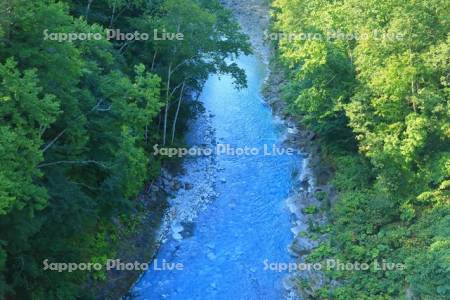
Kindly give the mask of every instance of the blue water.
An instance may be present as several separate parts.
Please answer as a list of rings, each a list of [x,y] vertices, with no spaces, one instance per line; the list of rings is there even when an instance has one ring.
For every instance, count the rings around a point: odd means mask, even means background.
[[[264,259],[273,262],[292,262],[287,249],[292,239],[290,215],[285,202],[291,189],[292,174],[300,168],[301,160],[300,155],[283,155],[265,156],[260,150],[260,154],[247,156],[217,155],[220,181],[215,185],[219,196],[203,210],[195,221],[195,228],[193,235],[180,241],[170,239],[161,247],[157,256],[157,260],[184,264],[183,270],[167,271],[148,270],[136,284],[132,291],[135,299],[282,299],[284,290],[282,280],[286,274],[264,269]],[[216,130],[217,142],[235,147],[255,147],[262,149],[264,144],[281,146],[281,140],[286,129],[283,124],[274,119],[270,109],[263,101],[260,92],[266,70],[264,65],[254,56],[239,58],[238,63],[247,73],[249,87],[239,91],[234,88],[230,76],[211,76],[204,87],[201,98],[206,110],[214,115],[211,126]],[[192,134],[189,143],[195,145],[195,134]]]

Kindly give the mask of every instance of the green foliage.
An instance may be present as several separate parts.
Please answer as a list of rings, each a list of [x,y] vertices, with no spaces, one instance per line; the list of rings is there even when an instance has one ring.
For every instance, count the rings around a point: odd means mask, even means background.
[[[316,199],[320,201],[324,201],[326,200],[328,196],[326,192],[322,191],[319,191],[314,194],[314,195]]]
[[[42,174],[38,168],[38,164],[44,159],[40,148],[43,143],[42,137],[43,131],[54,122],[58,113],[58,104],[53,96],[49,95],[40,96],[42,89],[39,85],[35,71],[28,70],[21,74],[17,69],[17,63],[10,59],[0,66],[0,134],[0,163],[2,167],[0,171],[0,215],[4,215],[14,208],[20,209],[28,205],[36,209],[42,209],[47,203],[47,194],[45,190],[34,182],[35,178],[40,177]]]
[[[249,44],[230,14],[216,1],[185,0],[137,1],[66,1],[46,0],[30,1],[0,1],[0,285],[0,298],[31,299],[87,299],[92,296],[86,286],[87,282],[106,279],[104,272],[55,272],[43,270],[43,262],[103,262],[108,258],[114,258],[122,220],[133,217],[137,204],[135,199],[147,181],[158,176],[161,161],[151,154],[153,145],[160,142],[163,134],[161,120],[166,116],[167,124],[175,118],[173,100],[200,90],[209,73],[230,73],[239,87],[246,84],[245,75],[232,61],[240,53],[249,53]],[[153,37],[153,29],[184,33],[182,41],[123,41],[106,39],[105,28],[114,28],[124,33],[138,31]],[[98,33],[104,38],[61,42],[47,37],[51,33]],[[152,204],[158,211],[165,205]],[[184,81],[186,86],[183,92],[179,88]],[[187,104],[181,111],[189,111]]]
[[[450,259],[450,247],[449,243],[450,229],[450,209],[448,202],[445,204],[440,204],[423,212],[423,216],[419,219],[417,223],[411,226],[412,230],[417,234],[417,238],[410,246],[411,255],[406,260],[408,267],[412,272],[408,275],[408,279],[415,292],[423,296],[424,299],[446,299],[449,293]]]
[[[278,43],[280,58],[285,65],[290,79],[284,88],[284,95],[290,110],[308,127],[318,133],[333,162],[336,171],[333,183],[340,193],[338,201],[331,211],[332,228],[326,253],[319,247],[311,257],[319,259],[335,256],[343,261],[369,262],[375,259],[406,263],[408,267],[404,272],[329,272],[329,278],[339,279],[339,286],[324,286],[316,296],[323,299],[404,299],[408,293],[422,299],[446,299],[450,298],[449,249],[450,164],[449,64],[450,44],[449,3],[434,0],[400,1],[393,0],[360,2],[355,0],[333,1],[274,0],[273,5],[275,10],[273,31],[287,34]],[[320,38],[304,38],[289,40],[290,33],[318,34]],[[347,33],[351,38],[342,38]],[[341,32],[342,36],[332,35]]]
[[[306,207],[303,210],[302,209],[303,213],[308,214],[316,214],[318,211],[318,207],[314,205],[310,205]]]

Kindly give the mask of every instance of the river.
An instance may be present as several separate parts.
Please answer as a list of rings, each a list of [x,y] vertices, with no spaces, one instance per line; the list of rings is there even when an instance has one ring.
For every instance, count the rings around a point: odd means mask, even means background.
[[[289,255],[288,247],[293,238],[291,215],[285,203],[292,189],[293,174],[301,170],[302,156],[296,153],[294,155],[275,153],[266,156],[261,149],[256,155],[217,155],[214,159],[218,172],[212,175],[217,179],[214,188],[217,197],[201,209],[195,219],[191,234],[181,239],[168,238],[160,248],[156,259],[160,267],[162,262],[182,264],[182,270],[148,270],[140,279],[131,290],[131,299],[247,299],[284,299],[283,279],[287,273],[265,269],[264,261],[289,263],[295,260]],[[260,92],[268,68],[255,56],[242,56],[237,60],[238,65],[246,71],[249,87],[236,91],[230,76],[211,76],[206,83],[200,98],[207,112],[211,116],[210,123],[217,143],[230,145],[233,149],[248,147],[262,149],[266,144],[271,149],[273,144],[281,148],[287,129],[285,125],[272,115],[271,109],[263,100]],[[202,181],[202,175],[194,170],[199,162],[194,161],[188,162],[185,177],[193,182],[194,186]],[[193,124],[187,137],[189,145],[196,145],[204,143],[199,132],[201,126]],[[192,192],[188,191],[181,192],[176,198],[177,203],[185,203],[197,196],[194,188]]]

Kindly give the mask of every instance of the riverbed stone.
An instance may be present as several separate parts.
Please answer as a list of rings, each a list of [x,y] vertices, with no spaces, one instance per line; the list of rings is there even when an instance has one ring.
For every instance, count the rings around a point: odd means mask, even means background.
[[[296,257],[301,256],[308,254],[315,248],[318,246],[318,242],[307,238],[302,236],[297,236],[292,243],[289,248],[290,251],[292,255]]]

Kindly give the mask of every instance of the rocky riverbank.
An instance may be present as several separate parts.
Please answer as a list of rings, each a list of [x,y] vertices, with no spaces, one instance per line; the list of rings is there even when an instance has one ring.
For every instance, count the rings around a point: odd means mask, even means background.
[[[164,243],[169,236],[177,240],[187,237],[192,233],[193,223],[199,213],[205,209],[209,203],[217,197],[215,187],[219,172],[215,155],[185,157],[181,167],[183,171],[175,177],[170,177],[169,173],[163,170],[159,185],[163,188],[168,188],[171,192],[168,201],[169,207],[164,217],[163,225],[161,226],[160,239]],[[208,147],[213,147],[217,144],[214,129],[211,125],[211,120],[214,116],[207,112],[200,115],[197,119],[192,121],[190,133],[196,137],[187,137],[201,143],[189,146]],[[157,185],[154,189],[158,189]]]
[[[284,141],[288,146],[301,149],[305,156],[301,170],[295,175],[293,187],[290,196],[285,202],[292,214],[292,225],[293,241],[288,250],[299,262],[304,262],[307,256],[325,236],[311,229],[326,225],[326,209],[336,197],[333,187],[328,184],[332,171],[321,161],[320,146],[315,142],[316,137],[314,133],[304,129],[299,121],[286,114],[285,105],[280,96],[284,79],[281,67],[277,64],[270,47],[264,41],[264,32],[269,28],[270,18],[268,1],[262,0],[239,1],[235,0],[221,0],[222,4],[231,9],[244,31],[249,37],[255,52],[268,67],[268,72],[263,91],[264,98],[272,107],[274,115],[285,123],[286,127]],[[170,238],[179,240],[190,236],[194,229],[194,222],[199,213],[216,197],[215,187],[221,171],[217,166],[216,157],[212,156],[185,158],[177,167],[175,172],[163,167],[160,177],[149,185],[139,198],[143,205],[142,216],[137,233],[123,240],[123,244],[117,256],[123,261],[149,261],[153,259],[160,245]],[[308,299],[314,290],[320,287],[324,279],[319,272],[291,273],[285,280],[286,299]],[[97,288],[99,299],[113,299],[125,294],[141,274],[135,272],[109,273],[106,283]],[[200,146],[213,146],[217,144],[214,130],[211,125],[212,116],[209,112],[204,112],[191,122],[192,134],[198,135],[193,140],[202,141]],[[300,288],[302,280],[308,282],[308,288]],[[161,205],[156,216],[154,212],[155,205]]]
[[[261,60],[267,65],[271,56],[271,49],[265,44],[264,37],[264,33],[269,27],[270,22],[269,7],[269,0],[248,0],[244,1],[240,0],[219,0],[223,5],[231,10],[244,31],[249,37],[253,48],[256,55],[260,56]]]
[[[159,178],[148,186],[139,198],[145,208],[139,213],[142,217],[134,234],[121,238],[119,250],[116,257],[124,261],[151,261],[155,256],[161,244],[172,238],[179,240],[189,237],[194,229],[194,220],[198,215],[217,195],[214,188],[221,172],[217,165],[215,155],[202,157],[186,158],[177,166],[175,171],[170,168],[163,168]],[[250,1],[241,3],[237,1],[228,2],[245,14],[239,15],[239,23],[249,25],[245,28],[251,28],[253,32],[246,31],[256,51],[264,63],[268,64],[269,55],[269,48],[264,45],[262,28],[267,28],[269,21],[269,16],[266,8],[259,7],[256,2]],[[107,280],[101,284],[96,283],[92,287],[97,291],[98,299],[115,299],[127,294],[132,286],[142,274],[138,272],[109,272],[107,276]],[[193,140],[201,141],[200,146],[210,146],[214,147],[217,143],[214,130],[211,125],[211,120],[214,116],[208,112],[198,114],[197,118],[190,123],[191,133],[197,135]],[[162,206],[156,215],[152,210],[156,205]],[[261,12],[255,14],[246,12],[257,9]],[[243,3],[248,8],[244,10],[239,9]],[[258,24],[258,26],[249,26],[252,24]]]
[[[287,113],[285,102],[281,98],[281,88],[285,80],[282,69],[270,46],[265,42],[264,37],[270,25],[270,12],[269,1],[261,0],[250,0],[246,1],[232,0],[221,0],[223,4],[232,10],[243,30],[250,38],[254,51],[268,66],[268,74],[263,89],[263,96],[272,108],[274,115],[282,120],[286,125],[285,143],[290,146],[301,150],[306,155],[301,170],[294,178],[294,184],[290,197],[286,200],[286,204],[292,214],[292,223],[293,241],[289,248],[289,252],[296,258],[299,263],[304,262],[308,255],[327,235],[317,230],[326,226],[328,209],[336,198],[336,192],[329,182],[333,172],[323,161],[320,146],[316,141],[316,134],[302,127],[301,120],[295,119]],[[304,271],[290,274],[285,280],[286,299],[309,299],[314,292],[321,287],[325,279],[321,273],[316,271]]]
[[[154,259],[161,244],[172,238],[179,240],[191,235],[194,228],[193,222],[199,213],[217,196],[214,187],[220,171],[217,166],[215,155],[201,157],[197,156],[192,158],[187,157],[180,161],[166,163],[162,169],[159,177],[154,181],[148,184],[138,198],[140,208],[134,213],[132,233],[124,223],[117,221],[118,234],[118,248],[115,258],[125,262],[148,262]],[[117,299],[129,293],[130,288],[142,274],[138,271],[109,271],[105,281],[88,283],[87,288],[93,289],[98,299]],[[191,133],[196,134],[195,141],[201,141],[201,145],[191,145],[193,146],[216,145],[215,132],[211,125],[211,120],[214,116],[207,112],[199,112],[196,118],[190,121]]]

